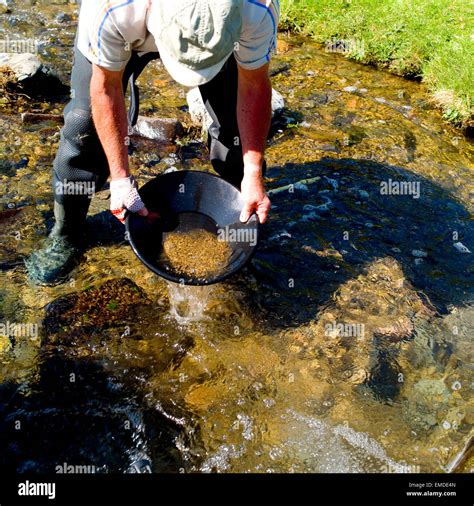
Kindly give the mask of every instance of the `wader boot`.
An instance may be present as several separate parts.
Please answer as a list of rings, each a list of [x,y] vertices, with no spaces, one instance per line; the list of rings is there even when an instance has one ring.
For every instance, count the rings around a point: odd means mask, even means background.
[[[55,225],[42,248],[32,253],[30,257],[25,262],[30,279],[37,284],[44,285],[54,285],[65,281],[72,270],[79,262],[81,254],[85,245],[85,219],[90,202],[74,203],[74,208],[68,208],[68,204],[61,204],[55,201],[54,205]]]

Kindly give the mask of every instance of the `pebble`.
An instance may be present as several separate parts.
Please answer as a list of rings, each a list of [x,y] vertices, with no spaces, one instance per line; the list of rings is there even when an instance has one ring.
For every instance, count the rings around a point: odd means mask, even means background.
[[[320,220],[322,218],[317,213],[313,211],[314,212],[309,213],[305,215],[301,218],[301,221],[305,222],[308,221]]]
[[[325,144],[321,146],[321,150],[327,152],[339,152],[339,148],[337,146],[329,144]]]
[[[58,23],[67,23],[72,21],[72,16],[64,12],[61,12],[56,16],[55,21]]]
[[[366,93],[369,91],[365,88],[362,88],[358,91],[361,93]]]
[[[109,189],[105,189],[100,191],[95,194],[98,199],[101,200],[107,200],[110,198],[110,194],[111,194]]]
[[[452,387],[451,385],[452,390],[456,391],[461,389],[462,386],[460,381],[455,381],[452,385]]]
[[[302,183],[297,182],[297,183],[294,184],[294,188],[300,190],[305,191],[309,191],[308,186]]]
[[[291,238],[292,236],[290,233],[285,230],[284,229],[281,233],[277,234],[274,235],[270,237],[270,240],[273,240],[278,239],[284,237],[286,237]]]
[[[317,205],[317,210],[320,212],[328,212],[330,209],[331,203],[325,203],[318,206]]]
[[[411,251],[411,253],[414,257],[419,258],[425,258],[428,256],[427,252],[426,252],[422,250],[415,249]]]
[[[272,64],[270,71],[270,77],[273,77],[279,74],[286,72],[291,69],[291,65],[288,63],[282,62],[280,63]]]
[[[461,242],[457,242],[453,244],[453,245],[457,251],[458,251],[461,253],[471,253],[471,251]]]
[[[263,402],[266,407],[269,408],[275,405],[276,403],[277,402],[273,399],[269,398],[265,398],[264,400],[263,398]]]
[[[337,190],[339,185],[337,181],[334,179],[330,178],[326,176],[324,176],[324,177],[333,188],[336,192]]]
[[[358,88],[355,86],[348,86],[344,88],[343,87],[343,92],[344,91],[352,93],[356,91],[357,91]]]
[[[307,76],[311,77],[315,75],[315,72],[311,70],[308,70],[307,72]]]

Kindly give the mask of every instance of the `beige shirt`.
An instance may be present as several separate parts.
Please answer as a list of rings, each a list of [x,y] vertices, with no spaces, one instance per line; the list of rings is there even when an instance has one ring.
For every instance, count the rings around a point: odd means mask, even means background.
[[[154,38],[148,29],[148,22],[151,9],[151,1],[173,1],[170,0],[83,0],[80,11],[78,31],[78,49],[93,63],[112,71],[122,70],[130,58],[133,50],[142,53],[158,51]],[[247,69],[257,69],[269,61],[276,48],[276,38],[280,12],[278,0],[243,0],[242,29],[238,47],[234,54],[238,64]]]

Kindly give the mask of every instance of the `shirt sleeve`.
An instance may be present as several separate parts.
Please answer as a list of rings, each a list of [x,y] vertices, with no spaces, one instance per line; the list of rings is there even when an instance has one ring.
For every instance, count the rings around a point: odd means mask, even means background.
[[[131,4],[125,0],[121,2],[112,2],[105,0],[94,0],[91,4],[91,0],[84,0],[79,20],[80,31],[85,32],[85,36],[79,37],[78,48],[88,60],[97,65],[111,71],[120,71],[125,67],[131,56],[132,48],[130,43],[124,35],[125,30],[120,28],[123,24],[123,18],[127,11],[127,6]]]
[[[273,0],[267,4],[256,2],[251,5],[255,13],[261,13],[256,22],[255,19],[244,20],[241,36],[237,48],[234,52],[235,57],[239,65],[245,69],[252,70],[259,68],[271,60],[271,55],[275,53],[276,49],[277,31],[279,20],[279,10],[278,1]]]

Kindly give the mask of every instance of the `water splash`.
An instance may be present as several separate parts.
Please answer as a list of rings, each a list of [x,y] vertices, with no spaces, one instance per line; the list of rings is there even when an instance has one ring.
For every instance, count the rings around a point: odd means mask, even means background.
[[[179,325],[185,325],[209,318],[204,314],[208,304],[212,293],[212,286],[196,286],[184,285],[171,282],[167,282],[170,307],[170,316],[174,318]]]

